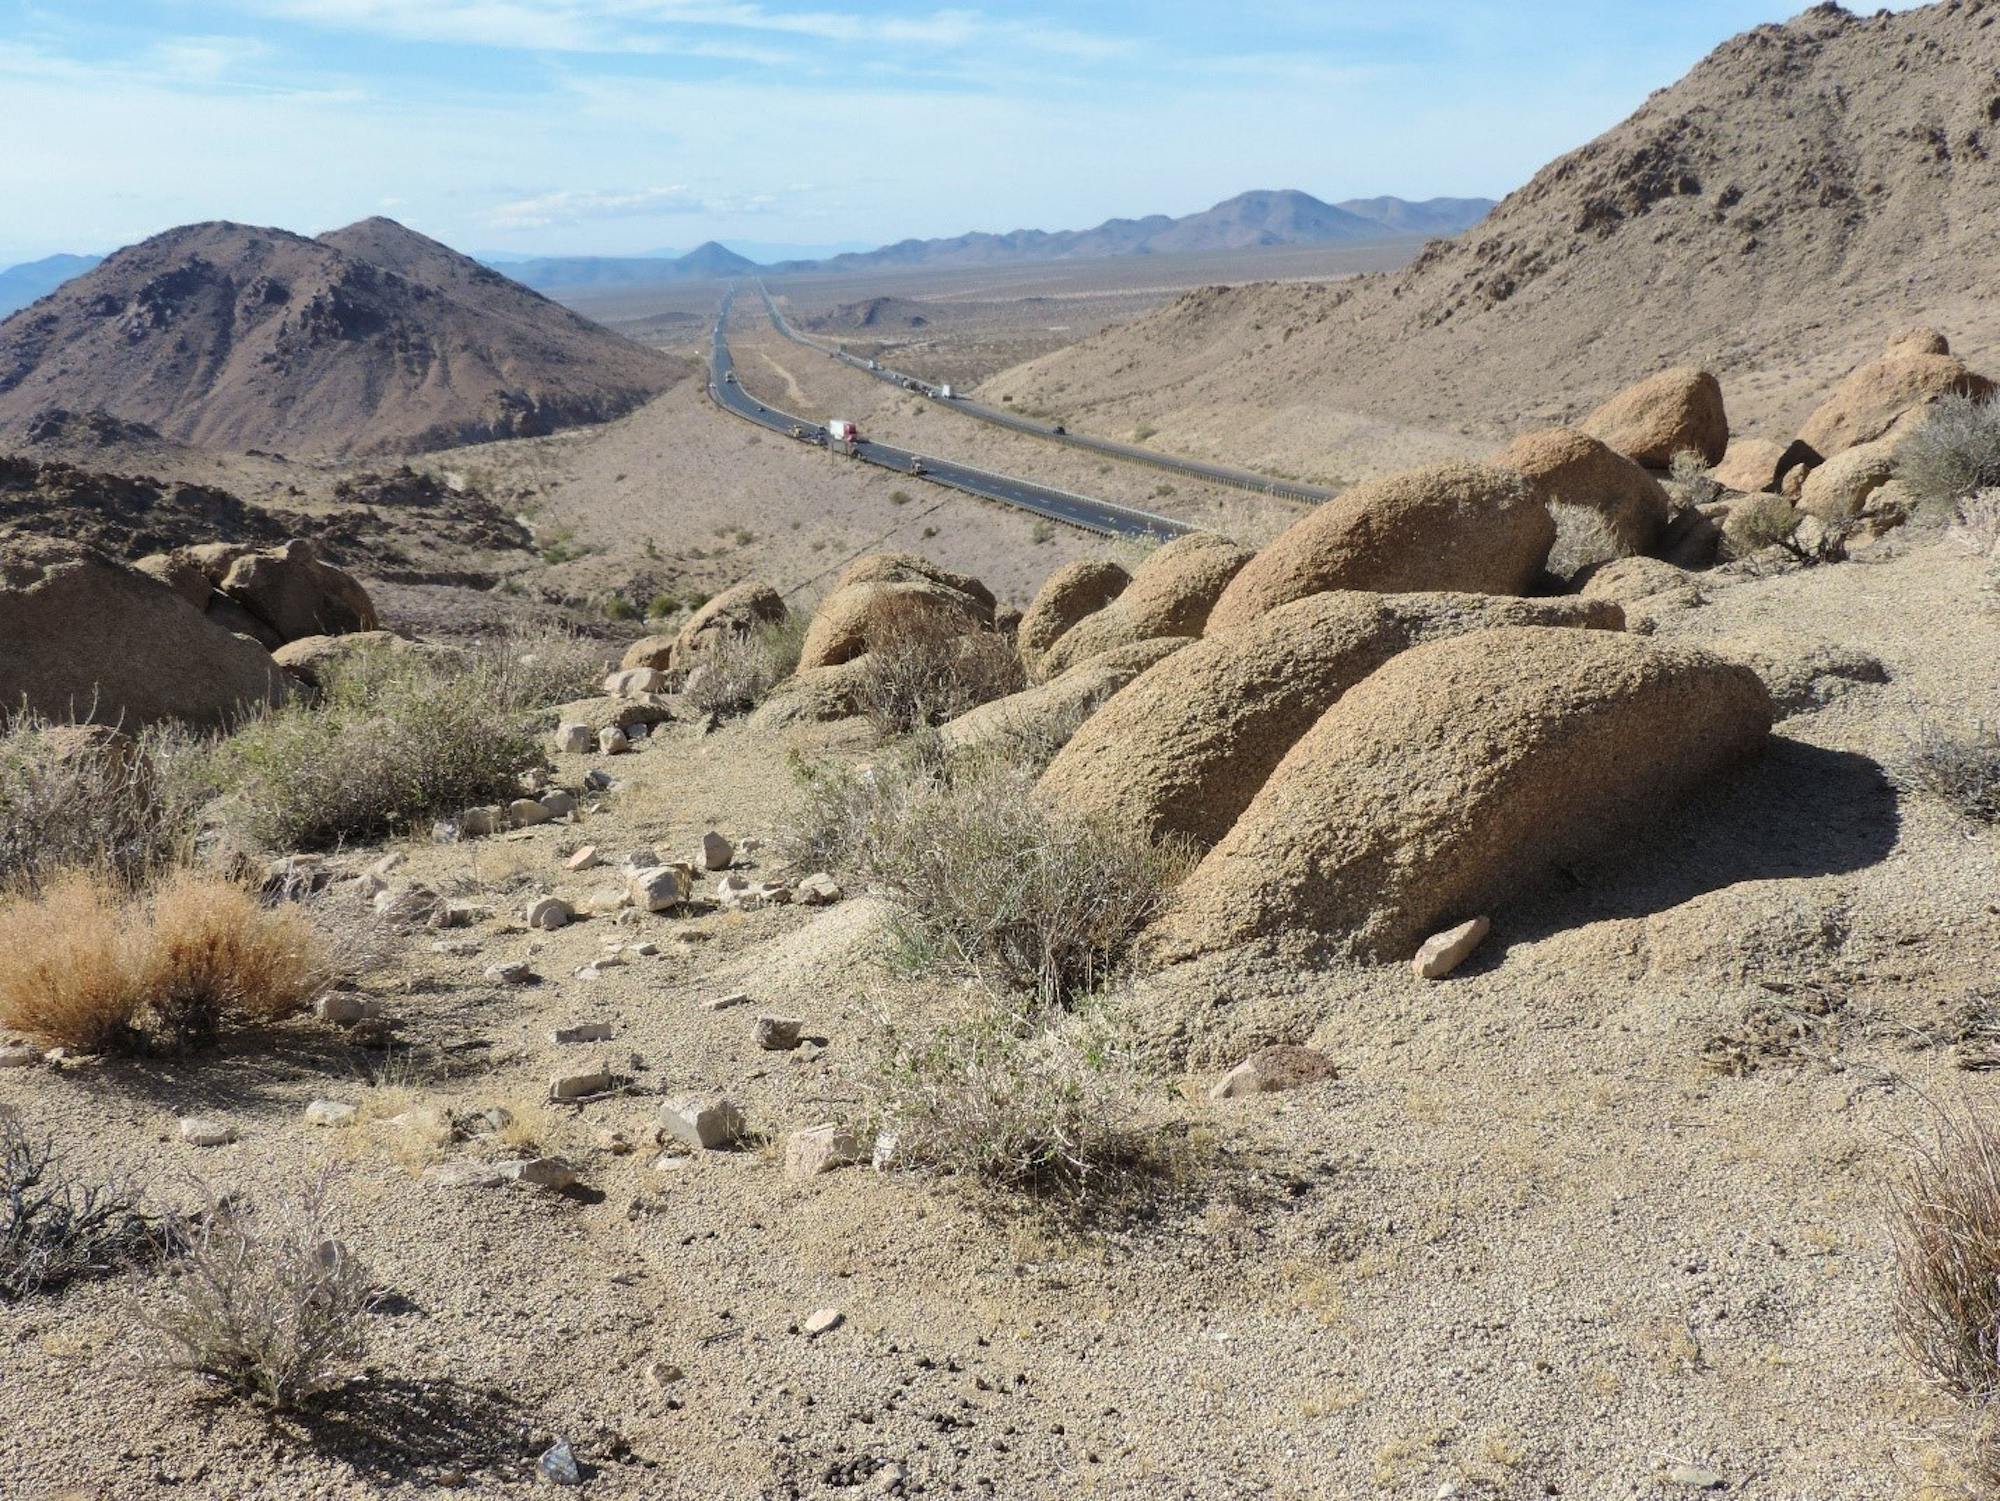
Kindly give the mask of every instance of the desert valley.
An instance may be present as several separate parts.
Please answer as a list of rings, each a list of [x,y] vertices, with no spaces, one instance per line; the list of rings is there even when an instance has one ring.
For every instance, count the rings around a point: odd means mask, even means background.
[[[0,1497],[825,1497],[1988,1498],[2000,1496],[2000,221],[2000,3],[1946,0],[1863,17],[1830,4],[1723,39],[1690,71],[1496,200],[1243,193],[1200,212],[796,254],[472,255],[381,214],[321,234],[210,218],[1,275],[0,553]]]

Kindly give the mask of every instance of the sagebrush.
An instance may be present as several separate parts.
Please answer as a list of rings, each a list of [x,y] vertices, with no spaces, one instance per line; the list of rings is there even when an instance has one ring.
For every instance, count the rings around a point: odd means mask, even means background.
[[[1939,1112],[1932,1134],[1912,1142],[1891,1185],[1890,1224],[1896,1265],[1895,1314],[1897,1331],[1906,1352],[1928,1379],[1982,1407],[2000,1398],[2000,1129],[1989,1114],[1969,1110]]]
[[[746,634],[727,633],[701,651],[688,669],[682,692],[683,700],[700,713],[720,719],[743,713],[763,702],[775,687],[796,672],[807,622],[803,616],[795,613],[780,621],[759,623]]]
[[[1896,474],[1920,503],[1947,508],[1979,489],[2000,485],[2000,400],[1979,400],[1954,392],[1933,403],[1923,423],[1899,442],[1895,454]]]
[[[1027,677],[1013,638],[988,628],[971,629],[918,594],[892,601],[870,631],[854,698],[862,714],[884,736],[896,736],[943,723],[982,704],[1024,689]]]
[[[1715,501],[1722,494],[1722,486],[1714,478],[1710,467],[1701,453],[1692,449],[1680,449],[1671,456],[1667,485],[1673,498],[1682,506],[1701,506]]]
[[[1558,579],[1569,581],[1588,570],[1613,560],[1630,555],[1634,550],[1621,538],[1602,512],[1586,507],[1557,503],[1548,507],[1556,524],[1556,535],[1545,566]]]
[[[1932,722],[1922,724],[1913,732],[1897,772],[1897,781],[1907,789],[1936,798],[1968,818],[1987,823],[2000,823],[2000,731],[1979,724],[1962,730]]]

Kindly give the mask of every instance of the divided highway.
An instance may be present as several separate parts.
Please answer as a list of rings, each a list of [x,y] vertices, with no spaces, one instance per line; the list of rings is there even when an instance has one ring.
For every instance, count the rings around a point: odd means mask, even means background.
[[[928,455],[877,444],[862,437],[852,445],[852,458],[1031,512],[1042,517],[1100,535],[1171,538],[1195,530],[1186,523]],[[724,299],[715,326],[708,391],[722,409],[781,435],[827,447],[828,437],[825,426],[759,402],[736,382],[726,339],[726,325],[735,293],[733,287]]]
[[[1226,486],[1315,504],[1332,498],[1337,492],[1327,488],[1279,480],[1247,471],[1180,458],[1135,445],[1097,437],[1070,433],[1060,425],[1043,422],[957,396],[944,397],[936,384],[885,367],[804,335],[786,320],[761,280],[757,286],[775,328],[788,339],[840,360],[875,377],[923,395],[974,418],[1017,431],[1119,459],[1139,463]]]

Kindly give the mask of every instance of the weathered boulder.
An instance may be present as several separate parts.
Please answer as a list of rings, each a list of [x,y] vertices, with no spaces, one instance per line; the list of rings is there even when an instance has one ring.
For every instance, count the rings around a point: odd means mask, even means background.
[[[380,629],[379,617],[364,587],[347,572],[324,562],[311,542],[297,538],[279,548],[245,553],[235,559],[217,584],[218,590],[265,624],[287,642],[315,635],[332,635]]]
[[[1885,354],[1892,356],[1912,354],[1947,355],[1951,353],[1948,341],[1942,331],[1926,326],[1915,326],[1890,336],[1885,343]]]
[[[1214,534],[1196,533],[1181,537],[1154,551],[1132,574],[1131,582],[1110,605],[1084,619],[1060,637],[1040,660],[1041,676],[1048,679],[1116,647],[1169,637],[1199,637],[1218,598],[1253,555],[1247,549]]]
[[[1110,605],[1131,583],[1131,574],[1115,562],[1085,559],[1063,566],[1050,575],[1022,616],[1016,635],[1023,664],[1031,677],[1039,677],[1039,661],[1064,633],[1088,616]]]
[[[608,728],[627,730],[639,725],[651,726],[672,721],[672,701],[663,695],[641,694],[629,697],[595,697],[563,704],[548,712],[546,717],[558,724],[583,724],[593,736]]]
[[[1263,939],[1305,937],[1321,948],[1381,959],[1407,959],[1430,932],[1494,908],[1558,862],[1598,847],[1664,807],[1698,780],[1763,748],[1774,712],[1756,673],[1701,650],[1614,633],[1524,627],[1478,632],[1417,647],[1396,657],[1341,698],[1288,753],[1234,826],[1187,878],[1148,941],[1153,958],[1168,962]]]
[[[627,647],[620,660],[620,670],[649,669],[666,672],[673,664],[673,650],[677,637],[665,634],[653,634],[641,638]]]
[[[836,581],[836,589],[867,583],[928,583],[969,597],[985,607],[989,619],[998,602],[991,591],[979,579],[943,567],[917,555],[901,553],[883,553],[863,556],[849,565]]]
[[[1873,494],[1896,477],[1896,443],[1887,437],[1846,447],[1807,474],[1801,490],[1797,509],[1830,524],[1860,516]]]
[[[674,641],[671,656],[672,665],[689,668],[700,653],[725,641],[747,637],[760,625],[781,623],[789,614],[783,597],[770,585],[750,579],[723,591],[700,607],[683,626]]]
[[[866,582],[840,587],[822,601],[807,630],[799,659],[799,670],[839,665],[861,656],[889,635],[910,630],[963,634],[991,627],[991,609],[963,593],[926,581],[909,582]]]
[[[1104,701],[1152,666],[1191,643],[1191,637],[1167,637],[1119,647],[1088,660],[1039,685],[977,707],[941,726],[939,733],[944,748],[950,753],[1031,751],[1048,756],[1058,750]]]
[[[209,727],[230,723],[245,711],[284,702],[287,677],[263,647],[234,635],[188,605],[171,587],[90,547],[69,541],[18,536],[0,540],[0,703],[10,710],[25,705],[53,718],[137,727],[170,717]]]
[[[132,566],[167,585],[194,609],[205,610],[214,591],[214,582],[196,559],[185,550],[150,555],[136,560]]]
[[[404,654],[422,649],[417,643],[387,630],[373,630],[340,635],[318,635],[303,637],[276,648],[272,653],[273,659],[290,674],[312,688],[324,688],[327,675],[355,659],[376,651]]]
[[[1993,382],[1969,370],[1959,357],[1927,349],[1925,340],[1910,341],[1899,335],[1882,357],[1854,370],[1807,419],[1798,437],[1825,459],[1882,436],[1903,416],[1948,394],[1957,393],[1983,400],[1994,392]]]
[[[802,669],[780,684],[750,717],[749,725],[755,730],[771,730],[797,723],[835,721],[861,713],[859,693],[869,670],[862,656],[833,666]]]
[[[1665,593],[1695,592],[1698,601],[1699,591],[1695,574],[1657,558],[1631,557],[1612,560],[1592,571],[1577,595],[1581,599],[1607,601],[1628,606]]]
[[[1778,467],[1787,453],[1787,446],[1771,440],[1738,436],[1732,439],[1722,460],[1712,468],[1711,476],[1723,489],[1743,493],[1753,493],[1771,490],[1776,487]]]
[[[1637,464],[1604,443],[1577,430],[1558,427],[1523,434],[1489,460],[1494,465],[1523,473],[1543,505],[1565,504],[1598,513],[1628,551],[1643,552],[1656,544],[1669,516],[1669,497],[1659,482]]]
[[[1522,594],[1540,573],[1556,534],[1555,522],[1522,474],[1490,465],[1454,462],[1408,471],[1359,484],[1317,508],[1260,551],[1233,579],[1207,620],[1207,635],[1242,625],[1279,606],[1323,591],[1360,589],[1387,593],[1454,591],[1503,595]]]
[[[1057,806],[1157,842],[1176,837],[1206,849],[1225,835],[1287,753],[1342,695],[1394,656],[1418,643],[1505,625],[1538,625],[1619,630],[1624,618],[1616,604],[1567,598],[1539,599],[1444,593],[1387,595],[1343,590],[1283,605],[1234,632],[1208,637],[1150,669],[1113,697],[1079,728],[1043,776],[1037,794]]]
[[[1651,468],[1667,469],[1676,453],[1692,449],[1711,467],[1723,459],[1728,445],[1728,425],[1720,385],[1711,373],[1692,367],[1672,367],[1623,390],[1576,424],[1582,432],[1599,440],[1635,462]]]

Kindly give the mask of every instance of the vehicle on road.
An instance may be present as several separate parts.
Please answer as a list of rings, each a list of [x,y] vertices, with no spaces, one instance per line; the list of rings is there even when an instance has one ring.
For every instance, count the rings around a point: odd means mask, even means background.
[[[921,476],[926,472],[924,466],[919,458],[913,456],[911,460],[910,471],[913,476]]]
[[[736,384],[736,377],[733,371],[725,373],[724,378],[725,384]]]
[[[936,394],[939,399],[948,401],[955,399],[954,387],[949,383],[941,383],[936,389]]]
[[[1051,429],[1054,434],[1060,436],[1066,434],[1066,428],[1064,424],[1057,423]]]

